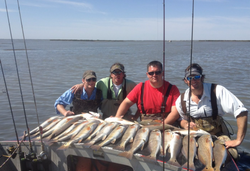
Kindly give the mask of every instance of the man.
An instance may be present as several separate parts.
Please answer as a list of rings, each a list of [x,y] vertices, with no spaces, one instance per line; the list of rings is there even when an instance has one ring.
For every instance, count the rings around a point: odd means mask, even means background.
[[[244,106],[240,100],[224,87],[220,85],[216,85],[216,89],[211,87],[215,87],[215,85],[208,83],[204,83],[205,74],[203,76],[203,69],[198,64],[194,63],[186,68],[185,73],[184,82],[191,88],[186,90],[184,94],[179,97],[176,102],[176,106],[181,118],[180,124],[183,128],[188,129],[188,118],[187,113],[190,113],[191,119],[190,128],[196,127],[205,130],[209,132],[213,135],[230,135],[224,123],[222,118],[225,114],[229,114],[234,115],[237,121],[238,130],[237,133],[237,138],[234,140],[227,139],[225,143],[226,147],[227,148],[239,146],[242,142],[245,136],[247,130],[247,126],[248,110]],[[191,89],[191,95],[189,99],[189,96],[190,91]],[[190,112],[189,112],[189,102],[190,104]],[[237,158],[237,155],[232,157]]]
[[[130,80],[126,79],[125,69],[123,64],[119,63],[114,63],[110,68],[110,76],[102,79],[97,82],[96,84],[96,88],[100,89],[102,92],[103,100],[101,104],[101,110],[103,114],[103,119],[104,119],[111,116],[115,116],[119,106],[121,103],[126,97],[129,92],[135,87],[136,83]],[[72,91],[74,92],[80,90],[83,84],[79,84],[72,87]],[[130,109],[128,109],[126,115],[129,117],[131,113],[132,113]]]
[[[65,116],[68,116],[78,114],[85,112],[94,111],[92,112],[97,112],[97,108],[100,106],[102,99],[102,93],[100,89],[95,88],[96,79],[96,75],[94,71],[89,70],[84,72],[82,80],[83,87],[81,91],[82,92],[78,91],[75,95],[70,89],[63,93],[56,101],[54,105],[55,109],[58,114],[60,113]],[[64,108],[68,105],[72,103],[71,102],[73,103],[73,111],[67,110]]]
[[[140,114],[143,114],[142,119],[148,120],[152,119],[153,120],[157,120],[161,118],[163,113],[167,116],[164,121],[164,123],[169,124],[173,124],[179,117],[178,113],[175,106],[175,102],[180,94],[178,89],[175,85],[171,85],[168,81],[163,80],[162,64],[158,61],[151,61],[147,66],[147,73],[148,80],[144,83],[140,83],[129,93],[125,99],[121,104],[116,114],[116,117],[121,118],[125,115],[126,111],[134,104],[136,103]]]

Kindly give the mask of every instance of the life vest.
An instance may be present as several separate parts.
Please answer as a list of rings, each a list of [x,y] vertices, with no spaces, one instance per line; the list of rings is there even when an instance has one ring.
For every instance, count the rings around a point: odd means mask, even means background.
[[[108,82],[107,99],[104,99],[102,102],[101,106],[101,110],[103,114],[103,119],[104,119],[111,116],[115,116],[118,109],[123,100],[125,99],[127,95],[126,86],[126,79],[124,79],[124,86],[122,86],[122,90],[121,91],[123,92],[123,96],[121,100],[117,99],[112,99],[112,92],[110,86],[110,80],[109,78]],[[127,116],[131,114],[132,113],[131,109],[129,109],[124,116]]]
[[[212,116],[208,117],[192,118],[194,117],[190,116],[191,120],[191,121],[195,123],[197,128],[200,129],[204,130],[210,133],[210,134],[219,136],[220,135],[228,135],[230,138],[230,134],[222,117],[218,115],[217,101],[216,98],[216,84],[212,84],[211,87],[211,100],[212,112]],[[181,96],[181,101],[182,109],[185,115],[187,115],[186,102],[185,100],[184,102],[184,93],[182,93]]]
[[[102,91],[100,89],[96,89],[96,95],[95,100],[85,100],[81,99],[81,95],[80,91],[77,92],[74,97],[72,102],[73,106],[73,107],[72,111],[76,114],[78,114],[91,111],[96,112],[97,112],[97,109],[100,105],[102,97]]]

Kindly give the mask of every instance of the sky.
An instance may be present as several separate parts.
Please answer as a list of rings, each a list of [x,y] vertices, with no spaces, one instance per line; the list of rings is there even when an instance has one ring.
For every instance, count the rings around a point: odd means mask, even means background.
[[[26,39],[67,39],[102,40],[163,40],[164,32],[166,40],[190,40],[192,36],[192,0],[165,0],[165,32],[163,28],[164,19],[163,10],[163,0],[19,0],[23,31]],[[250,0],[194,0],[193,40],[250,40]],[[14,39],[23,39],[17,0],[6,0],[8,12],[7,14],[5,0],[0,1],[0,39],[10,39],[10,30]]]

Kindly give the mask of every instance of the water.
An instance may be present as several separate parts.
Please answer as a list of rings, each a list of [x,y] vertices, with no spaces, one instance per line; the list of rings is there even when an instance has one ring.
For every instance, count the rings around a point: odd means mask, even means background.
[[[162,42],[158,41],[60,41],[38,40],[27,40],[27,46],[30,66],[40,124],[48,118],[56,114],[53,106],[56,99],[65,91],[73,85],[81,82],[82,75],[85,70],[91,69],[96,72],[98,79],[108,76],[110,66],[116,62],[124,63],[126,72],[127,78],[133,80],[137,83],[147,80],[146,73],[146,67],[147,63],[153,60],[157,60],[162,61]],[[250,108],[249,86],[250,74],[250,66],[249,62],[250,46],[250,42],[200,42],[196,41],[193,45],[193,62],[199,63],[203,67],[206,77],[205,81],[223,85],[238,97],[249,110]],[[15,122],[19,137],[27,127],[25,123],[23,105],[23,100],[29,128],[32,129],[37,126],[37,119],[33,96],[24,46],[22,40],[14,40],[15,51],[18,67],[23,99],[21,98],[18,78],[15,66],[14,56],[10,40],[0,40],[0,56],[2,63],[6,80]],[[182,93],[187,87],[182,80],[184,76],[184,69],[189,65],[190,59],[190,42],[186,41],[175,41],[166,43],[166,79],[177,86]],[[0,130],[0,140],[15,140],[15,135],[11,113],[1,71],[0,80],[0,107],[1,111]],[[250,129],[248,125],[248,130],[244,141],[238,149],[249,153]],[[232,116],[226,116],[225,118],[231,125],[235,133],[237,132],[236,119]]]

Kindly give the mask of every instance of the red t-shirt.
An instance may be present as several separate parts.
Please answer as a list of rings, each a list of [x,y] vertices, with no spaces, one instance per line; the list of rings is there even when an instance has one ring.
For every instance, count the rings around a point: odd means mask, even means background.
[[[164,99],[163,100],[162,91],[165,96],[168,86],[169,86],[169,82],[165,81],[163,86],[159,88],[154,88],[150,85],[150,81],[148,80],[147,80],[144,85],[143,99],[143,103],[144,109],[146,114],[152,114],[161,113],[161,106]],[[139,84],[135,86],[133,90],[127,95],[127,98],[131,101],[137,104],[137,106],[140,111],[140,113],[142,113],[141,104],[141,93],[142,83],[139,83]],[[174,84],[171,88],[166,104],[165,112],[171,112],[171,107],[174,106],[175,106],[175,102],[178,97],[179,97],[180,93],[178,89]],[[164,92],[163,90],[164,87]]]

